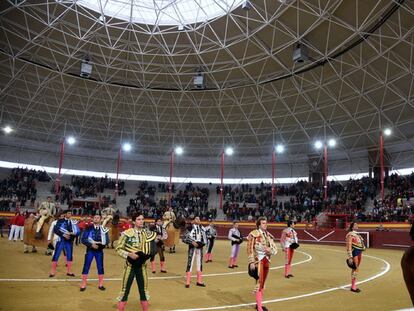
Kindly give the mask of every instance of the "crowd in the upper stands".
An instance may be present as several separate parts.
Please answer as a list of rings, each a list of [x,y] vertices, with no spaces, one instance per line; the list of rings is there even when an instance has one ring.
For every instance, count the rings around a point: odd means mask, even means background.
[[[385,179],[386,191],[384,202],[378,198],[380,189],[378,180],[366,177],[355,180],[351,179],[345,182],[332,181],[328,182],[328,200],[323,200],[323,188],[320,184],[303,181],[290,185],[277,185],[275,200],[272,205],[272,190],[271,185],[262,183],[255,186],[244,184],[234,186],[226,185],[223,190],[223,211],[227,220],[253,220],[260,216],[265,216],[271,221],[281,222],[289,220],[312,222],[321,211],[331,214],[346,214],[351,215],[351,219],[362,221],[383,222],[390,221],[406,221],[414,218],[414,173],[408,176],[393,174]],[[130,199],[126,214],[131,215],[137,211],[142,211],[146,217],[161,217],[166,210],[171,200],[171,206],[178,217],[199,216],[202,220],[215,219],[217,215],[217,206],[209,207],[209,188],[196,186],[191,183],[180,185],[172,185],[171,198],[166,183],[152,184],[145,182],[140,182],[134,197]],[[17,205],[24,206],[29,200],[33,207],[37,194],[36,183],[50,181],[49,175],[43,171],[38,171],[21,168],[11,169],[10,176],[0,181],[0,210],[9,210]],[[71,207],[75,197],[85,198],[98,196],[105,189],[115,189],[115,180],[105,177],[101,178],[72,176],[70,184],[62,185],[59,201]],[[107,206],[112,202],[111,198],[100,196],[100,206]],[[125,182],[119,181],[119,195],[126,195]],[[89,209],[86,205],[84,211],[93,211],[97,208],[91,205]],[[371,199],[371,206],[366,205],[367,199]],[[217,195],[221,189],[217,187]]]
[[[73,202],[73,198],[79,198],[96,197],[99,193],[103,193],[105,189],[115,189],[116,181],[106,176],[101,178],[80,176],[71,176],[71,184],[66,184],[61,186],[59,199],[62,204],[66,202],[70,207]],[[125,181],[119,181],[118,191],[119,195],[126,195],[125,186]],[[53,187],[53,191],[55,191],[55,187]]]
[[[328,182],[328,200],[324,202],[322,187],[317,183],[311,183],[304,181],[300,181],[293,185],[277,187],[277,196],[280,200],[272,203],[271,185],[261,184],[255,187],[245,184],[235,187],[225,186],[223,190],[224,201],[223,210],[228,220],[253,220],[260,216],[266,216],[269,220],[278,222],[288,220],[311,222],[321,211],[331,214],[350,214],[352,218],[362,221],[406,221],[414,216],[414,202],[406,201],[403,205],[403,199],[408,200],[413,197],[414,175],[407,176],[391,175],[386,181],[390,193],[385,198],[384,203],[374,199],[379,193],[379,184],[377,180],[366,177],[341,183],[334,181]],[[368,198],[373,200],[374,208],[369,211],[365,211],[365,204]],[[221,190],[218,186],[217,193]]]
[[[217,218],[217,209],[209,209],[208,203],[209,189],[205,188],[195,187],[191,182],[185,185],[184,189],[176,189],[174,184],[172,185],[171,194],[171,206],[177,217],[182,217],[197,216],[204,220]],[[142,182],[139,186],[135,198],[131,199],[127,210],[128,216],[138,211],[142,211],[146,217],[160,218],[167,209],[169,197],[168,189],[168,185],[159,182],[157,189],[146,182]],[[161,193],[158,203],[155,196],[156,192]]]
[[[271,185],[262,183],[255,187],[247,184],[243,184],[234,188],[228,185],[224,187],[223,192],[224,200],[223,211],[229,220],[252,220],[264,215],[271,221],[284,221],[288,219],[292,219],[296,221],[310,221],[321,211],[322,201],[320,191],[315,187],[310,187],[309,182],[300,181],[290,186],[285,186],[277,187],[275,195],[279,198],[282,197],[287,200],[272,202],[272,194]],[[221,191],[218,187],[217,192]]]
[[[373,203],[374,207],[371,214],[366,215],[366,221],[382,222],[393,221],[404,221],[413,217],[414,213],[414,172],[410,176],[403,176],[395,174],[390,175],[386,181],[388,193],[385,197],[383,203],[375,199]]]
[[[36,184],[38,181],[43,182],[51,180],[49,176],[45,171],[30,170],[26,168],[13,168],[8,177],[0,181],[0,210],[7,211],[17,206],[15,205],[26,206],[26,201],[29,201],[31,206],[34,204],[37,194]]]

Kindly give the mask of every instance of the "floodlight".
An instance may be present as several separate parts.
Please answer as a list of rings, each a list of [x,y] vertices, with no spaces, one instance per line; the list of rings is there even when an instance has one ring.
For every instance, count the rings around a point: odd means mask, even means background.
[[[181,146],[177,146],[174,151],[177,155],[181,155],[183,152],[183,148]]]
[[[10,134],[13,130],[10,126],[5,126],[3,129],[3,130],[6,134]]]
[[[71,136],[70,136],[66,138],[66,142],[70,145],[72,145],[76,143],[76,141],[75,137]]]
[[[277,145],[275,149],[277,153],[283,153],[285,148],[283,147],[285,146],[278,144],[280,145]]]
[[[103,15],[100,15],[98,19],[101,24],[105,24],[106,20],[106,19],[105,15],[101,14]]]
[[[85,78],[89,78],[92,72],[92,65],[89,60],[90,59],[84,59],[86,60],[82,60],[81,65],[81,69],[80,76]]]
[[[242,9],[247,10],[245,11],[249,11],[252,7],[252,5],[249,0],[245,0],[242,4]]]
[[[384,131],[384,135],[389,136],[393,133],[392,132],[390,128],[386,128]]]
[[[328,141],[328,145],[331,147],[334,147],[336,144],[336,140],[335,139],[331,139]]]
[[[131,144],[129,143],[125,143],[122,145],[122,149],[127,152],[129,152],[132,148]]]
[[[314,145],[316,149],[321,149],[323,147],[323,143],[322,142],[318,140],[319,141],[316,141]]]
[[[204,88],[204,74],[202,72],[198,72],[194,77],[193,79],[193,83],[195,87],[200,88]]]
[[[225,154],[229,156],[233,155],[234,151],[232,147],[227,147],[225,150]]]

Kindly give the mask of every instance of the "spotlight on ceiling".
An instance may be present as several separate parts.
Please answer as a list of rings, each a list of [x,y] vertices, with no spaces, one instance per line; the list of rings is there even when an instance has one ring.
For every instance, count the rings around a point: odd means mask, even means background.
[[[195,87],[199,89],[203,89],[205,88],[204,73],[201,68],[199,69],[198,69],[197,73],[194,77],[193,83]]]
[[[89,57],[86,57],[81,63],[81,69],[80,76],[85,78],[89,78],[92,72],[92,63],[90,61]]]
[[[277,153],[283,153],[285,148],[283,147],[285,146],[278,144],[280,145],[277,145],[275,149]]]
[[[179,155],[183,154],[183,148],[181,146],[177,146],[174,151],[177,155]]]
[[[75,137],[71,136],[70,136],[66,138],[66,142],[70,145],[72,145],[76,143],[76,141]]]
[[[182,31],[186,28],[185,27],[183,24],[181,24],[179,25],[178,26],[178,31]]]
[[[294,62],[297,63],[303,63],[307,61],[309,59],[308,54],[307,47],[304,45],[300,43],[296,43],[298,44],[295,44],[292,57]]]
[[[131,151],[132,147],[130,143],[125,143],[122,145],[122,149],[127,152]]]
[[[9,134],[14,130],[9,126],[5,126],[3,129],[4,133]]]
[[[392,132],[390,128],[386,128],[385,130],[384,128],[384,135],[389,136],[393,133]]]
[[[336,143],[336,140],[335,139],[331,139],[328,141],[328,145],[331,147],[335,147]]]
[[[105,15],[101,14],[98,19],[101,24],[105,24],[106,23],[106,19]]]
[[[249,0],[245,0],[242,4],[242,9],[247,10],[245,11],[249,11],[252,7],[252,5],[251,2]]]
[[[318,140],[319,141],[316,141],[314,145],[316,149],[321,149],[323,147],[323,143],[322,142]]]
[[[227,147],[225,150],[225,154],[229,156],[233,155],[234,151],[232,147]]]

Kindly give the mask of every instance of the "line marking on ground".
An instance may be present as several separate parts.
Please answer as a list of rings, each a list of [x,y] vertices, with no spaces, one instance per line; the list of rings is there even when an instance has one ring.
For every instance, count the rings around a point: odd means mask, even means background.
[[[68,279],[68,278],[63,279],[53,278],[1,278],[0,282],[81,282],[81,279],[77,278],[72,278]],[[247,274],[247,265],[245,270],[241,271],[237,271],[218,273],[204,274],[203,277],[210,277],[219,276],[234,275],[243,274],[243,275]],[[298,265],[303,264],[312,260],[314,258],[310,254],[300,251],[295,251],[304,255],[308,258],[301,261],[293,263],[292,265]],[[151,277],[147,278],[150,280],[158,280],[177,279],[181,279],[186,277],[185,276],[178,276]],[[121,281],[121,278],[105,278],[105,281]],[[275,270],[284,268],[284,265],[270,268],[270,270]],[[91,278],[87,281],[99,281],[95,278]],[[196,278],[196,275],[193,275],[192,278]]]
[[[345,285],[339,286],[327,289],[309,293],[295,296],[281,298],[263,301],[263,304],[267,304],[286,301],[304,298],[308,297],[322,294],[338,290],[344,290],[352,284],[347,284]],[[170,311],[190,311],[213,310],[220,310],[224,309],[237,308],[248,307],[256,305],[256,301],[251,303],[246,303],[242,304],[221,306],[200,308],[180,309],[174,309]],[[384,275],[389,271],[391,266],[390,263],[383,259],[378,257],[367,255],[363,256],[374,259],[382,262],[386,265],[381,268],[381,272],[361,281],[357,282],[357,284],[362,284],[371,281]],[[328,249],[325,248],[324,250],[332,251],[337,252],[341,251]]]

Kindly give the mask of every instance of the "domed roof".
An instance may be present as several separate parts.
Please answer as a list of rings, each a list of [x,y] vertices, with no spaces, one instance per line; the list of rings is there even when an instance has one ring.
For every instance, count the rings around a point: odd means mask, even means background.
[[[17,130],[7,144],[24,144],[28,141],[55,144],[65,135],[76,135],[81,146],[93,150],[117,150],[120,141],[130,141],[136,152],[150,157],[168,154],[174,144],[181,144],[185,149],[185,153],[198,158],[217,157],[226,145],[233,145],[237,155],[252,160],[269,154],[277,143],[284,143],[288,161],[314,152],[313,143],[316,139],[337,139],[336,152],[339,158],[348,159],[379,144],[379,131],[385,127],[393,127],[393,136],[387,143],[388,152],[411,152],[413,148],[414,121],[413,88],[413,45],[414,7],[412,1],[345,0],[328,1],[260,0],[250,1],[248,8],[242,8],[244,1],[204,0],[160,1],[90,1],[29,1],[1,2],[0,88],[3,124],[10,124]],[[81,62],[92,64],[91,73],[80,77]],[[202,77],[194,84],[196,76]]]

